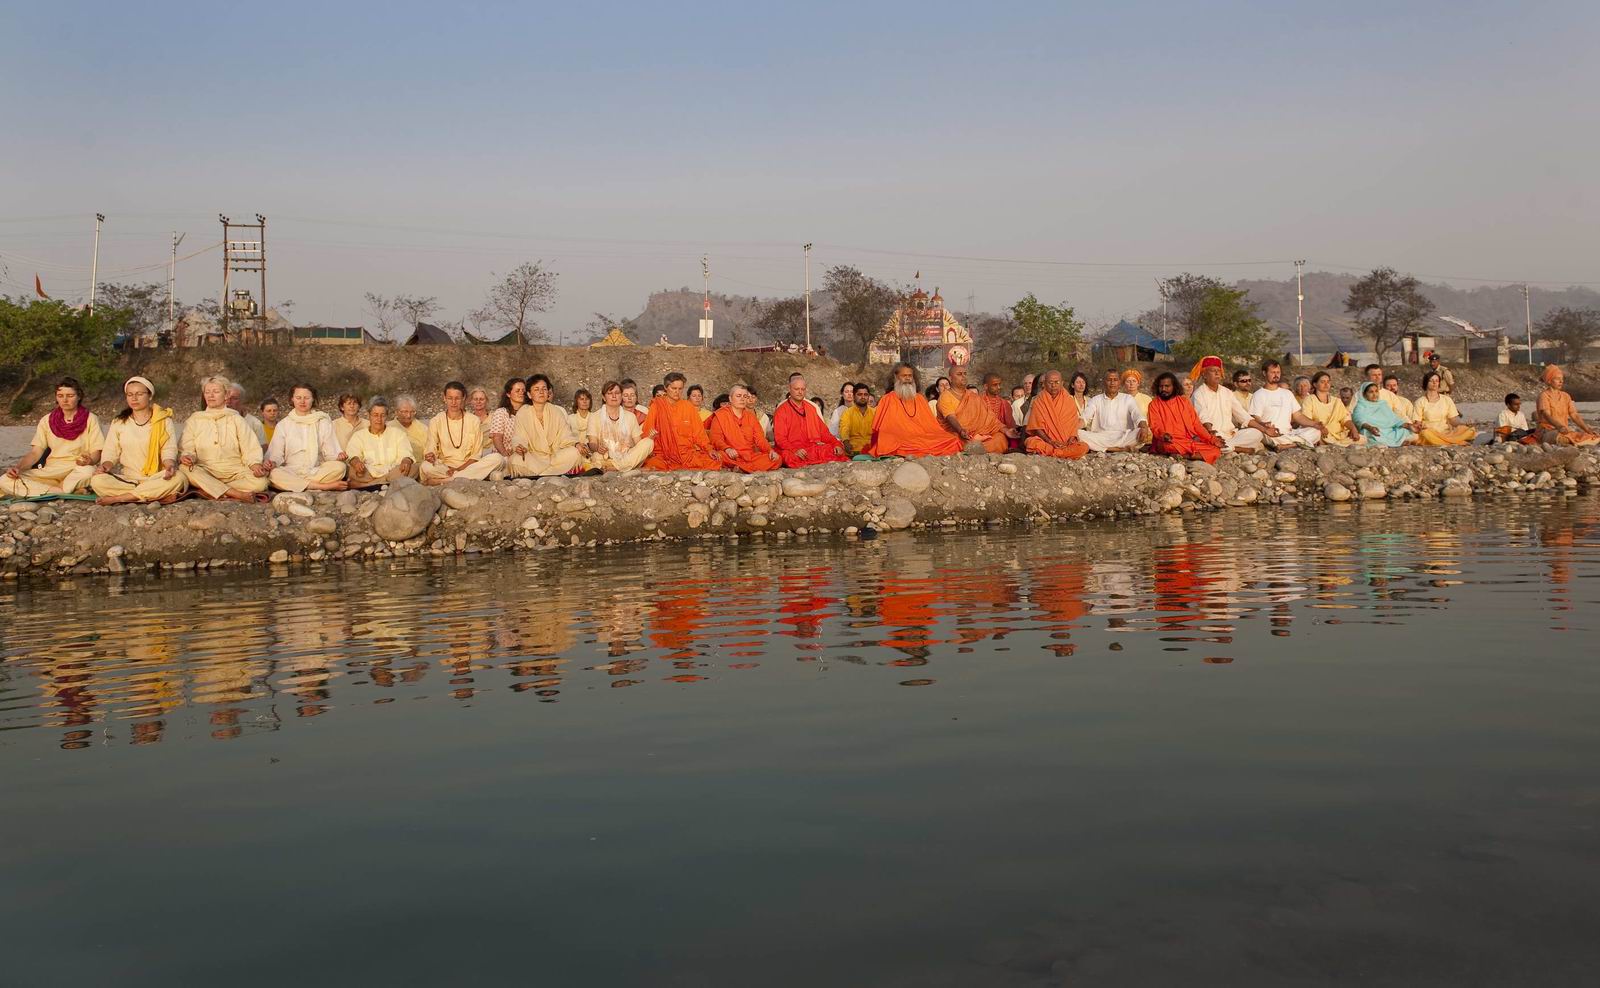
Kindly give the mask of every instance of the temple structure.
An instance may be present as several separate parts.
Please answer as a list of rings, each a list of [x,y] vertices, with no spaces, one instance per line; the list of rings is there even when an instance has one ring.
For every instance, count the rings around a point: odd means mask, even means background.
[[[903,359],[922,370],[935,370],[968,363],[972,357],[973,341],[967,329],[949,312],[937,288],[931,296],[919,287],[903,300],[869,346],[869,362],[875,364],[893,364]]]

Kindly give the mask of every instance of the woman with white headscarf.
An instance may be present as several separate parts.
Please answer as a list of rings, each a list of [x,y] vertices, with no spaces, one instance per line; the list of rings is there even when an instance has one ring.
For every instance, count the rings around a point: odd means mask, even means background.
[[[178,427],[172,411],[155,404],[155,388],[148,378],[134,375],[123,384],[126,406],[113,420],[108,430],[100,464],[88,483],[103,504],[166,502],[174,500],[187,489],[187,481],[178,467]]]
[[[341,442],[328,415],[315,409],[316,393],[310,385],[300,384],[291,388],[292,411],[278,421],[266,453],[266,458],[271,486],[281,491],[298,492],[309,490],[332,491],[345,490],[346,465]]]

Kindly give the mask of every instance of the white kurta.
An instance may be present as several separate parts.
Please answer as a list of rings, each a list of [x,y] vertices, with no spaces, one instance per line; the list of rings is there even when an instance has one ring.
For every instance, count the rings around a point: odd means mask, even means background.
[[[1102,452],[1139,446],[1139,427],[1146,421],[1146,417],[1133,396],[1120,392],[1113,398],[1109,398],[1102,392],[1090,398],[1084,410],[1078,436],[1092,451]]]
[[[345,464],[337,459],[341,454],[341,445],[327,415],[319,411],[303,416],[293,412],[286,416],[276,426],[273,437],[265,457],[276,465],[270,474],[271,486],[284,491],[303,491],[312,483],[331,483],[345,477]]]
[[[399,467],[402,462],[413,457],[412,447],[406,430],[393,423],[389,423],[382,434],[374,435],[369,427],[358,430],[352,434],[345,450],[349,461],[361,460],[362,476],[358,479],[353,466],[351,470],[351,480],[363,482],[381,482],[387,480]]]
[[[580,456],[566,413],[551,403],[540,405],[530,403],[523,406],[516,415],[511,440],[510,474],[520,477],[556,476],[568,474],[577,466]],[[523,454],[515,453],[518,447],[524,448]]]
[[[87,482],[96,469],[96,465],[80,466],[76,461],[81,456],[102,452],[104,436],[99,420],[92,412],[89,417],[85,430],[75,439],[67,440],[55,434],[49,427],[49,416],[42,417],[30,442],[30,448],[48,450],[48,456],[42,466],[22,471],[19,479],[13,480],[0,473],[0,494],[16,497],[35,496],[48,493],[72,493]]]
[[[484,440],[484,430],[481,422],[472,412],[464,412],[460,419],[450,420],[446,412],[439,412],[430,423],[424,453],[433,453],[437,461],[431,464],[424,462],[419,469],[424,480],[436,483],[455,478],[474,480],[485,480],[504,466],[504,460],[497,452],[481,453]],[[471,466],[466,466],[467,462],[474,461]]]
[[[189,483],[213,499],[221,497],[230,489],[246,493],[261,493],[268,487],[268,478],[255,476],[251,468],[262,463],[264,453],[255,435],[236,412],[223,408],[202,410],[191,415],[184,425],[180,442],[180,455],[191,456],[196,466],[183,468]]]
[[[640,424],[630,412],[620,408],[617,420],[610,419],[608,409],[602,408],[590,416],[588,443],[602,459],[602,468],[620,471],[635,469],[653,452],[653,439],[642,439]]]
[[[1261,422],[1278,430],[1280,436],[1263,438],[1265,445],[1275,448],[1294,445],[1314,446],[1321,440],[1321,433],[1313,427],[1294,427],[1292,416],[1300,411],[1299,401],[1289,389],[1280,386],[1276,388],[1263,387],[1252,393],[1248,408],[1249,414]]]
[[[1260,430],[1245,427],[1252,417],[1236,393],[1224,387],[1212,388],[1202,382],[1197,384],[1191,396],[1198,418],[1229,450],[1256,449],[1261,447],[1264,437]]]

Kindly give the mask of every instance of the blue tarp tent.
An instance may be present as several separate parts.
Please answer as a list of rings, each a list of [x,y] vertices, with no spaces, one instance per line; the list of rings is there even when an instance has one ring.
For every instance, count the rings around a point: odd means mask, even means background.
[[[1097,359],[1110,359],[1124,363],[1156,360],[1157,355],[1170,354],[1170,342],[1156,337],[1140,326],[1123,319],[1115,326],[1108,330],[1095,342],[1094,350]]]

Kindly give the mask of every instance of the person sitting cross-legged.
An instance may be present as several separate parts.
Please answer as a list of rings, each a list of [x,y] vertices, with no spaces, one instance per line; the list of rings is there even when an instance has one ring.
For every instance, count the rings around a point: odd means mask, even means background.
[[[786,467],[795,468],[842,461],[850,459],[841,442],[830,430],[820,411],[806,396],[806,384],[803,374],[790,374],[788,396],[774,411],[772,421],[774,444]]]
[[[29,497],[47,494],[72,494],[89,481],[101,459],[104,436],[99,420],[82,402],[82,389],[76,379],[68,377],[61,380],[55,390],[57,408],[39,420],[28,450],[20,460],[0,475],[0,494],[13,497]]]
[[[254,432],[237,412],[226,406],[228,380],[213,375],[201,381],[203,408],[188,417],[182,428],[179,460],[189,484],[202,496],[212,499],[228,499],[251,502],[264,495],[269,483],[262,448]]]
[[[1027,453],[1065,459],[1079,459],[1088,452],[1088,446],[1078,437],[1079,419],[1076,403],[1066,390],[1060,371],[1051,369],[1045,373],[1043,389],[1035,396],[1029,409],[1026,427],[1028,437],[1025,444]]]
[[[100,462],[89,483],[102,504],[165,502],[177,499],[186,489],[187,482],[178,468],[178,435],[176,422],[171,411],[154,403],[155,388],[147,378],[136,376],[125,382],[124,391],[127,407],[114,418],[108,431]]]
[[[527,380],[527,402],[516,414],[512,440],[511,475],[518,477],[560,476],[570,473],[579,465],[581,454],[565,411],[550,401],[552,390],[550,379],[542,374],[535,374]]]
[[[316,393],[309,385],[299,384],[291,389],[292,411],[279,421],[267,449],[265,461],[271,486],[280,491],[299,492],[307,490],[335,491],[347,489],[345,456],[342,443],[336,438],[334,425],[326,414],[315,409]]]
[[[504,467],[504,459],[496,452],[483,453],[484,435],[480,418],[466,410],[467,387],[458,381],[451,381],[445,386],[443,394],[444,409],[430,421],[424,449],[424,460],[419,470],[422,483],[430,485],[440,485],[455,479],[486,480]]]
[[[410,477],[414,471],[411,445],[405,429],[388,421],[389,404],[385,398],[378,396],[370,400],[367,412],[368,425],[351,434],[346,450],[349,487],[360,489],[384,487],[402,477]]]
[[[1147,411],[1149,428],[1151,432],[1150,452],[1214,464],[1222,452],[1222,443],[1201,423],[1191,399],[1184,396],[1175,375],[1169,372],[1162,372],[1154,379],[1152,400]]]
[[[768,443],[753,409],[755,398],[744,384],[735,384],[730,391],[727,402],[713,414],[709,422],[710,440],[719,453],[723,468],[747,473],[764,472],[777,469],[782,463],[779,453]]]

